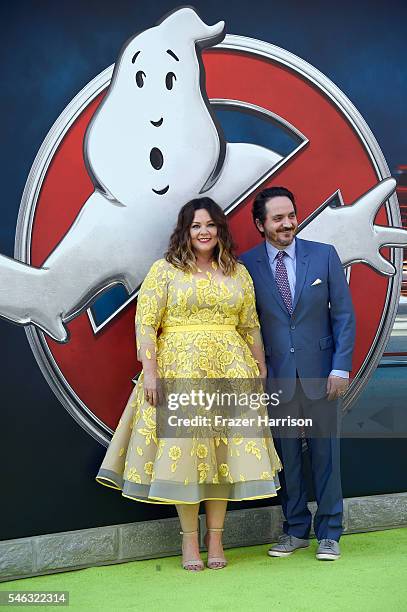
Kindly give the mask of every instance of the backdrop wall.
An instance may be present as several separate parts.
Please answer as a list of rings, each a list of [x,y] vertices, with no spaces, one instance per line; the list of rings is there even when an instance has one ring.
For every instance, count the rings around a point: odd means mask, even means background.
[[[73,0],[69,3],[25,2],[1,6],[2,48],[0,59],[2,77],[0,99],[2,193],[1,197],[0,252],[13,257],[16,223],[22,191],[33,160],[50,127],[73,97],[95,76],[114,62],[124,41],[136,32],[151,26],[163,15],[177,5],[172,2],[156,1],[81,2]],[[0,539],[5,539],[169,516],[174,514],[174,508],[134,503],[95,483],[94,478],[105,450],[77,424],[55,397],[39,370],[22,328],[0,321],[2,356],[0,375],[2,393],[0,461],[3,487],[0,509]],[[407,74],[405,70],[407,7],[403,1],[345,3],[299,2],[274,3],[267,0],[249,3],[219,1],[194,1],[194,6],[208,24],[225,19],[228,32],[260,39],[280,46],[303,58],[328,76],[354,103],[373,131],[392,171],[399,165],[407,163],[407,138],[405,104],[407,97]],[[342,443],[344,496],[407,491],[407,442],[403,439],[347,440]],[[399,393],[393,394],[393,401],[403,403],[405,371],[400,365],[392,376],[400,380]],[[263,500],[229,507],[266,505]],[[359,402],[370,400],[365,394]]]

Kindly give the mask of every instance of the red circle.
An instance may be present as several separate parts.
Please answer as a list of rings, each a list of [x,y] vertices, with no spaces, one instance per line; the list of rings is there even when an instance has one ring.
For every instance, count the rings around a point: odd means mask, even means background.
[[[299,220],[303,220],[339,188],[346,204],[350,204],[378,182],[378,177],[364,144],[345,115],[326,94],[294,70],[274,61],[237,51],[213,49],[203,53],[208,97],[243,101],[268,109],[293,125],[309,139],[309,144],[279,170],[263,185],[285,185],[296,194]],[[136,360],[134,333],[134,301],[95,336],[85,312],[68,325],[72,339],[66,344],[59,344],[46,337],[46,341],[56,362],[70,386],[92,413],[114,430],[132,388],[131,378],[139,371],[140,365]],[[100,95],[89,104],[71,126],[56,151],[46,173],[36,207],[32,232],[31,263],[39,267],[63,237],[93,190],[93,185],[87,173],[83,157],[83,142],[86,129],[104,94]],[[354,375],[358,372],[375,339],[385,305],[389,280],[362,264],[352,265],[351,289],[357,320],[357,341],[354,358]],[[259,243],[259,236],[251,221],[251,196],[229,215],[229,220],[240,253]],[[381,225],[389,225],[386,212],[382,207],[375,221]],[[364,299],[369,294],[368,309]],[[382,254],[389,255],[386,248]]]

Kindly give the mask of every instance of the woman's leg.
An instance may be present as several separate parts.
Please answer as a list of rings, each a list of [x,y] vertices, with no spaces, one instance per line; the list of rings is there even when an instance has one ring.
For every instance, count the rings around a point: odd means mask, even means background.
[[[211,557],[224,558],[222,542],[222,533],[227,505],[227,501],[221,500],[208,500],[205,502],[206,514],[206,523],[208,531],[206,538],[206,543],[208,550],[208,558]],[[219,562],[218,566],[222,567],[225,565]]]
[[[182,550],[184,563],[190,560],[200,560],[198,532],[198,521],[199,503],[195,504],[178,504],[176,507],[180,520],[181,525],[181,529],[186,535],[183,536]],[[193,564],[187,568],[194,569]],[[197,567],[196,569],[201,569]]]

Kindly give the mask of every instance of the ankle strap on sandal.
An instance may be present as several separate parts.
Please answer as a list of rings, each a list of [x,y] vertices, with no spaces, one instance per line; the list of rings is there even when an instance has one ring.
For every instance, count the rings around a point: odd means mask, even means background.
[[[187,532],[183,531],[179,531],[180,535],[188,535],[197,534],[198,532],[198,530],[196,530],[194,531]]]
[[[210,532],[223,532],[224,530],[224,528],[207,528],[207,531]]]

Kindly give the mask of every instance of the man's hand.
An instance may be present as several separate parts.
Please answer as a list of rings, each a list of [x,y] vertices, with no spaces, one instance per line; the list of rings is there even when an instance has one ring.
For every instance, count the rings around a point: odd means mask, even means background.
[[[333,375],[329,375],[327,382],[327,395],[328,395],[327,399],[330,401],[343,397],[347,390],[349,386],[349,379],[340,377]]]

